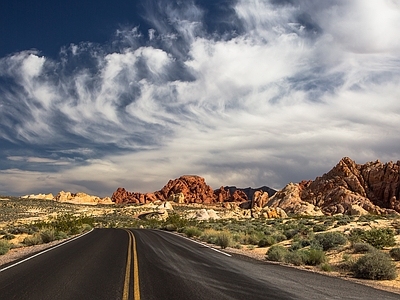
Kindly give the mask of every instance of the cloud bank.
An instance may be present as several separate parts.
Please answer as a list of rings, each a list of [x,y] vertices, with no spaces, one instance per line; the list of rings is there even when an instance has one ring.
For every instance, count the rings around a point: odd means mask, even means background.
[[[195,174],[205,177],[210,186],[233,185],[242,187],[267,185],[279,189],[289,182],[311,179],[326,172],[344,156],[348,156],[360,163],[378,159],[385,161],[400,159],[400,35],[400,5],[395,1],[385,0],[353,1],[241,0],[230,6],[223,1],[216,3],[212,10],[193,1],[175,2],[165,1],[146,1],[143,13],[151,29],[143,32],[138,24],[116,29],[114,39],[104,45],[90,43],[72,44],[61,49],[58,60],[45,57],[38,51],[28,50],[0,58],[0,194],[19,194],[35,192],[57,192],[62,189],[109,195],[119,186],[142,192],[158,190],[170,179],[185,174]]]

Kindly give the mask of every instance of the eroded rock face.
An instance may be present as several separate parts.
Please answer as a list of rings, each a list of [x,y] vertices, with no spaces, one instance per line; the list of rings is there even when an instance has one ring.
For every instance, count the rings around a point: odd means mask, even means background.
[[[167,200],[158,192],[152,193],[144,193],[130,192],[126,190],[124,189],[126,188],[118,188],[113,194],[111,198],[111,200],[117,204],[122,204],[131,203],[142,204],[154,202],[159,201],[163,201]]]
[[[31,199],[48,200],[53,200],[54,198],[53,194],[51,193],[47,194],[36,194],[25,195],[20,198],[25,199]]]
[[[215,201],[214,193],[212,188],[206,184],[205,179],[199,176],[191,175],[186,175],[174,180],[170,180],[160,191],[163,197],[167,199],[171,194],[175,194],[182,193],[184,197],[184,203],[200,203],[207,204],[214,203]]]
[[[158,200],[165,201],[167,200],[175,203],[188,204],[193,203],[206,204],[232,202],[243,203],[249,201],[247,194],[242,189],[238,189],[235,187],[221,187],[214,191],[210,186],[206,184],[205,179],[199,176],[193,175],[185,175],[177,179],[171,180],[159,191],[145,194],[126,191],[124,188],[119,188],[112,194],[112,201],[118,204],[125,203],[147,203]],[[264,198],[268,197],[268,193],[264,192]]]
[[[60,191],[54,198],[54,200],[60,202],[64,202],[76,204],[86,204],[90,205],[103,204],[114,204],[109,197],[101,198],[97,196],[87,195],[89,194],[83,193],[75,193]]]
[[[330,215],[338,213],[351,213],[364,214],[366,210],[369,213],[378,214],[393,213],[393,211],[400,212],[400,178],[399,174],[400,166],[400,160],[396,163],[391,162],[384,164],[378,161],[367,163],[363,165],[357,164],[349,158],[345,157],[330,171],[322,176],[317,178],[313,181],[304,181],[298,184],[290,184],[273,196],[270,200],[267,205],[274,207],[281,207],[287,212],[308,214],[317,208],[321,208],[324,214]]]
[[[217,199],[217,202],[243,202],[248,201],[248,197],[247,196],[242,190],[238,189],[234,189],[224,188],[222,185],[219,189],[214,191],[214,194]]]

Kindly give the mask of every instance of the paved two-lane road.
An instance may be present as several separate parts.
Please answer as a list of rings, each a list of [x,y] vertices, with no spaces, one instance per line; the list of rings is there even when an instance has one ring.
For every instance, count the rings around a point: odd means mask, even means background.
[[[227,256],[204,246],[171,233],[155,230],[96,229],[80,238],[0,272],[0,299],[28,299],[32,300],[63,299],[133,299],[137,300],[166,299],[176,300],[183,299],[304,299],[400,299],[400,295],[386,292],[339,279],[281,266],[235,256]]]

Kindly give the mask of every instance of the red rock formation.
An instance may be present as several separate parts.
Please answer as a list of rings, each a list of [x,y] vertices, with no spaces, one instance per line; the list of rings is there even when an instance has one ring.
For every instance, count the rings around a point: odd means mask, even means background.
[[[400,178],[399,174],[400,164],[400,160],[396,163],[391,162],[384,164],[378,161],[374,162],[370,162],[363,165],[357,164],[348,157],[344,157],[340,161],[332,170],[320,177],[318,177],[313,181],[301,181],[289,196],[285,194],[291,190],[287,188],[285,193],[278,193],[268,204],[274,206],[280,206],[285,205],[287,211],[293,212],[308,204],[321,208],[325,214],[345,213],[350,211],[352,206],[356,205],[371,213],[377,214],[390,213],[394,210],[400,213]]]
[[[126,191],[124,188],[119,188],[112,194],[112,201],[118,204],[125,203],[146,203],[160,200],[165,201],[172,195],[183,194],[184,198],[184,203],[197,203],[208,204],[221,202],[244,202],[248,201],[246,194],[240,190],[235,190],[232,195],[229,190],[222,187],[215,191],[208,185],[206,183],[204,178],[194,175],[185,175],[177,179],[171,180],[159,191],[152,193],[145,194]]]
[[[113,194],[111,198],[111,200],[117,204],[133,203],[140,204],[153,202],[159,200],[160,200],[164,201],[165,199],[158,193],[160,192],[141,194],[143,193],[131,192],[127,191],[123,188],[119,187]]]
[[[202,203],[207,204],[217,202],[212,188],[206,184],[205,179],[199,176],[193,175],[186,175],[174,180],[171,180],[162,188],[160,192],[166,200],[171,194],[183,193],[185,203]]]

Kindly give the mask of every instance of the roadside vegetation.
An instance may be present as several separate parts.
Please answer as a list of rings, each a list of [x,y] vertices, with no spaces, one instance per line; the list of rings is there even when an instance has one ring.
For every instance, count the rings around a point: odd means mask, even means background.
[[[396,267],[400,268],[400,218],[396,216],[375,216],[371,215],[358,217],[343,215],[315,217],[292,216],[286,219],[225,219],[202,221],[184,218],[187,208],[178,205],[165,216],[156,209],[143,208],[139,205],[117,206],[84,206],[40,200],[12,199],[0,202],[0,256],[14,248],[41,244],[63,239],[97,228],[146,228],[173,231],[191,238],[225,249],[239,249],[261,253],[267,261],[299,266],[309,266],[325,272],[337,272],[353,277],[376,280],[391,280],[397,277]]]

